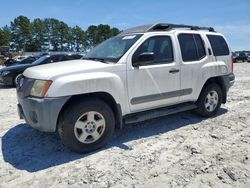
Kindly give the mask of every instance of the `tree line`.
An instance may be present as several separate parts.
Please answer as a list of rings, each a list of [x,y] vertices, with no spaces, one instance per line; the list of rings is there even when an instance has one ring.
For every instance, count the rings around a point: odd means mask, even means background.
[[[120,32],[117,28],[102,24],[98,25],[90,25],[85,32],[81,27],[77,26],[72,27],[68,26],[65,22],[52,18],[48,18],[42,19],[37,18],[32,21],[24,16],[20,16],[12,20],[10,24],[0,29],[0,46],[10,46],[11,51],[27,51],[31,52],[38,51],[70,51],[83,52],[91,48],[101,42],[111,37],[116,35]]]

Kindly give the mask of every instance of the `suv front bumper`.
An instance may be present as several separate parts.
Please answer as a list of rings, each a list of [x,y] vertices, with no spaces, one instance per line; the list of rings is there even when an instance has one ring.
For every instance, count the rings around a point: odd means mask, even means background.
[[[18,112],[19,116],[21,119],[25,119],[26,123],[35,128],[41,131],[46,132],[55,132],[57,127],[57,122],[59,114],[63,106],[70,97],[71,96],[52,98],[42,98],[28,97],[22,98],[18,96]]]

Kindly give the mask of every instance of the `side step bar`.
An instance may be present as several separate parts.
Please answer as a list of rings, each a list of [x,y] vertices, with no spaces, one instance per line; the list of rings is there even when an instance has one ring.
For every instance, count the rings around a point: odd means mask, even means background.
[[[124,117],[124,123],[127,124],[135,123],[144,121],[168,115],[180,112],[190,110],[197,108],[197,106],[193,103],[183,103],[181,104],[175,105],[161,108],[150,110],[142,112],[134,113],[135,114],[130,114]]]

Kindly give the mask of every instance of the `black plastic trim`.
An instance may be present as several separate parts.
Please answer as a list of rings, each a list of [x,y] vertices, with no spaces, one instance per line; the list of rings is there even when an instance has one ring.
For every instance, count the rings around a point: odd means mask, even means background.
[[[176,97],[183,96],[183,95],[187,95],[191,94],[193,90],[190,88],[186,89],[185,89],[174,91],[168,92],[157,94],[155,94],[144,96],[132,98],[130,102],[132,105],[144,103],[149,102],[160,100]]]

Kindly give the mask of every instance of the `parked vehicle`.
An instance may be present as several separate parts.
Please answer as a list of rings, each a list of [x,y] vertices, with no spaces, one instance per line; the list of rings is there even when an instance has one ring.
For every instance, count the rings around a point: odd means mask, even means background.
[[[233,63],[236,63],[237,53],[236,52],[232,52],[232,57]]]
[[[5,67],[6,66],[10,66],[22,64],[29,64],[33,62],[39,58],[39,56],[28,56],[20,60],[13,59],[9,59],[4,62]]]
[[[213,28],[171,24],[155,24],[142,26],[126,30],[117,36],[107,40],[90,51],[83,60],[78,60],[71,63],[62,62],[57,64],[44,65],[27,69],[24,73],[17,88],[18,104],[18,110],[20,117],[33,127],[46,132],[58,132],[64,144],[74,151],[79,152],[89,152],[104,146],[111,137],[115,127],[121,128],[124,123],[134,123],[187,110],[194,110],[199,114],[205,117],[211,117],[216,115],[222,103],[226,103],[228,90],[234,83],[233,65],[230,50],[226,41],[222,34],[215,32]]]
[[[44,64],[53,63],[61,61],[65,61],[70,60],[79,59],[83,56],[74,54],[73,55],[67,54],[55,54],[53,55],[46,55],[41,57],[35,61],[31,63],[21,64],[15,65],[0,69],[0,83],[2,83],[6,85],[9,85],[16,86],[22,74],[27,68],[35,66]]]
[[[240,52],[238,56],[237,56],[235,60],[237,61],[235,62],[239,61],[242,61],[243,62],[247,61],[247,57],[246,53],[242,52]]]

